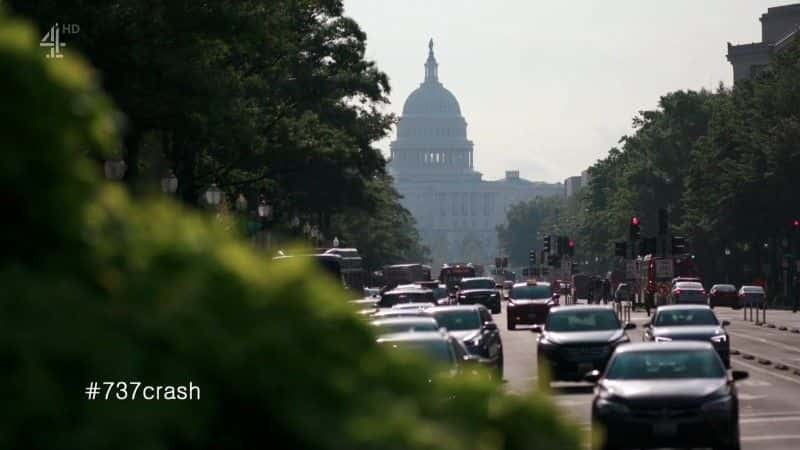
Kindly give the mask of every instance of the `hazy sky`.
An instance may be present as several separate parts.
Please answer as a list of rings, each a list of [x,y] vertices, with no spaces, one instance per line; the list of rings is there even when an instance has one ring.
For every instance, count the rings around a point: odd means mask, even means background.
[[[750,0],[574,0],[570,1],[504,0],[345,0],[346,15],[355,18],[367,34],[367,54],[390,78],[392,89],[390,111],[400,114],[405,99],[423,80],[428,38],[434,38],[440,81],[456,95],[468,124],[468,137],[474,142],[476,167],[488,179],[502,177],[506,169],[519,169],[523,178],[556,182],[578,173],[605,155],[621,136],[630,132],[632,119],[638,111],[655,107],[661,94],[682,89],[716,88],[720,81],[730,86],[733,72],[726,58],[726,42],[743,43],[761,41],[759,16],[769,7],[792,3],[788,1]],[[378,143],[381,148],[388,151],[389,139]]]

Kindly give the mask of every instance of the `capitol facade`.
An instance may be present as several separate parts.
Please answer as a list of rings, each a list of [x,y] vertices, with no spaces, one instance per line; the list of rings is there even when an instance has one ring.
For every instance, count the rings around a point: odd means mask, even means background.
[[[484,265],[493,264],[494,257],[499,255],[497,226],[505,222],[510,205],[538,197],[563,195],[563,185],[529,181],[521,178],[518,170],[508,170],[503,180],[483,180],[481,173],[475,170],[473,144],[467,137],[467,125],[455,96],[438,79],[438,64],[435,58],[431,39],[425,69],[425,78],[419,87],[410,94],[404,105],[402,115],[397,126],[397,138],[391,144],[389,170],[394,178],[397,191],[403,196],[402,203],[413,215],[424,244],[430,249],[434,269],[444,262],[471,262]]]

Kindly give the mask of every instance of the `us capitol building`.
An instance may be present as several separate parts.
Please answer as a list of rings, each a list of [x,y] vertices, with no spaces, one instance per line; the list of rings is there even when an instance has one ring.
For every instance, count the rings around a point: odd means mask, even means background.
[[[435,271],[442,263],[461,261],[487,265],[492,264],[499,251],[496,227],[505,222],[510,205],[538,197],[563,195],[563,185],[529,181],[521,178],[517,170],[507,171],[504,180],[483,180],[481,173],[475,170],[473,144],[467,137],[465,120],[456,97],[438,81],[438,67],[431,39],[423,83],[411,93],[405,102],[400,120],[397,126],[397,139],[391,143],[389,170],[395,181],[395,187],[403,197],[402,203],[414,216],[424,244],[430,248]]]

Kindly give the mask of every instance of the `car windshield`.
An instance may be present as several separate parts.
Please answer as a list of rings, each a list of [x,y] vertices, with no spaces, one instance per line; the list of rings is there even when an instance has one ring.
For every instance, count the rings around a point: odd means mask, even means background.
[[[373,324],[377,334],[388,334],[410,332],[433,331],[437,331],[437,326],[435,322],[431,321],[408,322],[400,321],[398,322],[378,322]]]
[[[662,310],[657,312],[654,322],[654,326],[669,326],[718,325],[719,323],[715,315],[711,310],[703,309],[687,309],[685,310]]]
[[[512,288],[510,294],[510,298],[515,299],[550,299],[552,296],[552,292],[550,286],[546,285],[536,285],[534,286],[517,286]]]
[[[433,315],[440,327],[443,327],[450,331],[470,330],[480,328],[480,321],[479,314],[474,310],[444,310],[434,312]]]
[[[716,285],[712,288],[719,292],[735,292],[736,290],[734,286],[732,285]]]
[[[718,357],[712,349],[707,350],[669,350],[633,351],[620,353],[613,359],[605,375],[606,379],[639,380],[668,379],[709,378],[720,378],[725,376],[725,370]]]
[[[387,293],[383,295],[378,303],[378,306],[384,308],[391,307],[397,304],[406,303],[435,303],[435,300],[430,292],[420,292],[418,293],[412,292],[406,293]]]
[[[568,311],[568,310],[550,314],[547,319],[546,326],[546,330],[557,332],[574,332],[597,331],[612,330],[619,329],[621,326],[614,312],[609,310],[597,311]]]
[[[445,339],[440,340],[435,340],[413,341],[383,342],[382,344],[390,348],[403,350],[405,351],[423,355],[432,361],[437,363],[451,365],[455,363],[455,357],[449,343]]]
[[[495,289],[495,282],[491,280],[485,279],[476,279],[474,280],[462,280],[461,283],[460,288],[464,290],[479,289]]]

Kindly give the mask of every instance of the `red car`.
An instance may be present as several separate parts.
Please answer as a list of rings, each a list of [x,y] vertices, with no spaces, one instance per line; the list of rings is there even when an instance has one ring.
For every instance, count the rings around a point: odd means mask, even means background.
[[[730,284],[714,284],[708,294],[709,306],[713,308],[717,306],[725,306],[733,308],[739,308],[739,299],[735,286]]]

